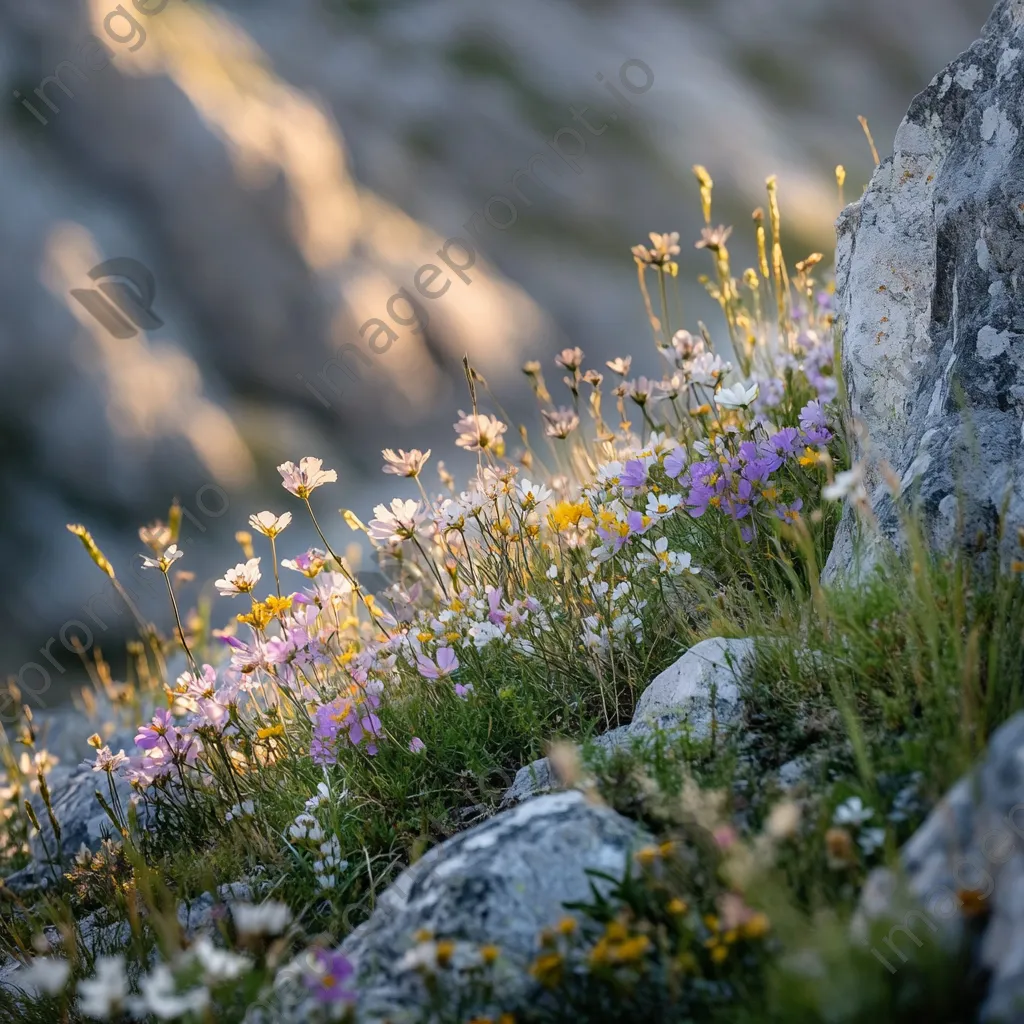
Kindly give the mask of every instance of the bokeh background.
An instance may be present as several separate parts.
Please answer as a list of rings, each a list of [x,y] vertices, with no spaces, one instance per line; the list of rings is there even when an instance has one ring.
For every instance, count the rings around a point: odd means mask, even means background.
[[[848,197],[861,189],[873,164],[856,116],[866,114],[884,156],[912,95],[981,31],[990,0],[241,0],[222,3],[181,0],[0,0],[0,427],[0,670],[17,676],[29,659],[48,668],[55,698],[75,673],[59,638],[62,625],[77,619],[112,656],[129,621],[102,610],[103,629],[82,608],[103,581],[63,524],[84,521],[127,579],[139,524],[163,515],[176,494],[187,508],[187,604],[240,554],[232,538],[253,510],[292,508],[273,467],[311,453],[337,469],[342,483],[323,500],[324,519],[341,544],[350,536],[334,510],[344,504],[366,518],[372,503],[405,490],[380,472],[380,447],[429,447],[449,461],[454,410],[466,406],[460,359],[467,353],[515,418],[528,418],[531,401],[519,368],[526,357],[544,359],[550,386],[559,380],[550,358],[565,345],[581,345],[593,364],[633,351],[635,371],[655,366],[629,248],[652,230],[682,232],[682,279],[706,271],[707,254],[692,249],[702,220],[691,166],[703,162],[716,180],[717,219],[738,225],[734,252],[743,258],[751,210],[762,203],[765,176],[779,175],[788,255],[831,250],[837,162],[848,166]],[[381,354],[371,354],[358,329],[370,316],[386,319],[389,298],[496,193],[515,197],[509,181],[564,128],[585,105],[592,124],[610,127],[588,141],[579,169],[525,188],[514,225],[481,230],[470,286],[458,280]],[[135,258],[155,275],[157,328],[117,338],[70,295],[96,263],[115,257]],[[601,117],[619,109],[606,88],[627,59],[649,66],[654,83],[614,122]],[[684,307],[689,328],[715,312],[692,285]],[[345,359],[356,375],[339,375],[334,361],[348,344],[368,357]],[[290,553],[314,538],[297,525],[282,541]],[[326,364],[340,396],[317,379]],[[59,70],[44,91],[56,112],[33,92]]]

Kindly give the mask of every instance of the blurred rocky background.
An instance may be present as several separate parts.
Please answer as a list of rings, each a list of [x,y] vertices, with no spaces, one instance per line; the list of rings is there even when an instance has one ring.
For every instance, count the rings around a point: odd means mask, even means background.
[[[867,115],[883,156],[912,94],[979,34],[991,0],[290,0],[136,0],[0,0],[0,412],[1,671],[17,676],[28,658],[65,682],[75,659],[60,642],[62,625],[78,619],[113,655],[122,621],[82,610],[103,581],[63,524],[83,520],[128,580],[138,524],[163,514],[175,494],[186,507],[187,567],[198,573],[191,595],[239,555],[232,538],[253,510],[292,508],[273,468],[279,461],[314,453],[339,470],[341,485],[326,501],[367,512],[372,502],[403,491],[378,469],[381,446],[428,447],[449,456],[454,409],[465,405],[460,360],[467,352],[515,416],[527,416],[528,391],[518,369],[526,357],[547,360],[564,346],[578,343],[594,361],[645,350],[634,370],[655,367],[629,249],[652,229],[682,232],[682,279],[705,271],[707,254],[692,250],[702,220],[690,166],[703,162],[716,180],[717,219],[737,224],[737,256],[768,174],[779,174],[789,257],[831,251],[837,162],[849,168],[848,196],[863,188],[872,164],[856,115]],[[501,194],[514,202],[514,214],[494,201],[490,225],[477,216],[477,263],[414,315],[395,295],[451,236]],[[153,274],[152,318],[102,318],[70,292],[101,294],[89,270],[118,256],[135,260]],[[372,353],[358,328],[376,316],[398,334],[386,352]],[[693,290],[686,296],[686,326],[715,317]],[[573,159],[571,127],[587,142],[573,169],[552,151],[552,139]],[[312,537],[296,527],[281,542],[289,554]]]

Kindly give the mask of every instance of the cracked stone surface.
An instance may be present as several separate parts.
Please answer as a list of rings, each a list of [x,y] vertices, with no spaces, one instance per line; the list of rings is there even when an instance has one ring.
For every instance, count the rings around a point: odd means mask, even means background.
[[[402,1013],[423,1002],[419,974],[399,966],[404,955],[415,945],[413,935],[421,929],[474,947],[493,942],[502,949],[504,965],[499,982],[505,995],[522,994],[531,985],[526,970],[536,951],[539,932],[565,916],[564,904],[590,898],[590,869],[621,877],[631,853],[649,839],[641,827],[600,804],[589,802],[581,793],[573,791],[543,796],[496,816],[434,848],[399,877],[382,896],[372,916],[342,943],[341,949],[355,964],[360,976],[359,1007],[360,1021],[402,1020]],[[306,1019],[309,998],[300,982],[286,970],[273,999],[249,1014],[246,1024],[276,1024]]]
[[[1019,273],[1024,262],[1024,8],[1017,0],[1000,0],[985,26],[982,37],[938,74],[914,100],[896,135],[893,156],[881,163],[862,198],[845,209],[837,223],[837,288],[842,364],[853,417],[865,427],[868,437],[855,442],[854,457],[867,462],[866,487],[883,535],[897,538],[897,508],[883,477],[882,463],[893,467],[902,500],[917,499],[929,534],[940,545],[992,535],[1003,506],[1007,514],[1006,546],[1016,543],[1016,526],[1024,525],[1024,484],[1019,477],[1024,450],[1024,284]],[[826,577],[843,576],[854,570],[856,522],[847,509],[826,568]],[[962,530],[957,524],[958,494],[964,501]],[[877,559],[877,550],[867,549],[864,566]]]

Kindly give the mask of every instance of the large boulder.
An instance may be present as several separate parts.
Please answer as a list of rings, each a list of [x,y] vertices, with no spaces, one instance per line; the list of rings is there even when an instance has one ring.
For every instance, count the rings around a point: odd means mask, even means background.
[[[977,968],[989,974],[988,993],[980,1016],[983,1021],[1019,1020],[1024,1001],[1024,751],[1024,714],[1018,714],[995,732],[983,762],[949,792],[901,851],[901,874],[879,868],[869,878],[862,893],[860,911],[854,923],[855,936],[873,943],[874,956],[893,973],[913,957],[926,955],[926,945],[939,945],[951,952],[969,940],[972,932],[980,932],[980,940],[973,947]]]
[[[732,726],[743,716],[739,682],[752,670],[755,649],[753,639],[728,639],[715,637],[699,642],[655,678],[641,694],[631,723],[597,736],[592,743],[606,753],[642,744],[660,730],[685,730],[692,740],[708,740],[716,730]],[[559,788],[560,781],[549,759],[545,757],[520,768],[500,805],[506,809],[538,794]]]
[[[381,897],[372,916],[343,942],[340,950],[356,965],[358,981],[360,1021],[403,1020],[403,1014],[424,1003],[422,983],[407,954],[417,945],[415,935],[424,930],[439,939],[451,939],[468,952],[488,943],[498,945],[503,956],[499,976],[505,998],[521,997],[531,984],[527,970],[537,950],[539,933],[566,915],[564,904],[590,899],[592,881],[607,892],[606,884],[587,874],[591,869],[616,877],[623,876],[629,855],[648,839],[641,827],[575,791],[543,796],[502,814],[435,847],[399,877]],[[311,1001],[300,979],[285,969],[273,997],[249,1014],[251,1024],[294,1024],[307,1018]]]
[[[838,220],[837,287],[842,366],[853,417],[864,429],[855,433],[853,456],[865,463],[867,496],[883,537],[898,537],[897,507],[885,479],[887,464],[898,479],[901,499],[917,499],[930,539],[943,546],[994,534],[1003,508],[1007,515],[1006,545],[1016,544],[1016,526],[1024,525],[1022,422],[1024,418],[1024,310],[1020,272],[1024,256],[1024,8],[1015,0],[1000,0],[977,42],[945,68],[913,102],[896,135],[893,156],[879,165],[864,196],[845,210]],[[847,574],[854,567],[856,521],[848,508],[826,570],[830,576]],[[877,557],[868,540],[865,564]]]

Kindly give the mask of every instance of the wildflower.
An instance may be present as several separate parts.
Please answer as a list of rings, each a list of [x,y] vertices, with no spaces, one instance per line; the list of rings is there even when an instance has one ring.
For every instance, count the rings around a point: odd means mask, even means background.
[[[147,556],[140,556],[143,558],[142,565],[143,568],[156,568],[166,574],[173,563],[183,557],[184,552],[179,549],[176,544],[171,544],[163,553],[156,558],[152,558]]]
[[[874,816],[874,811],[864,805],[862,799],[854,795],[842,803],[835,811],[833,817],[834,823],[838,825],[851,825],[858,828]]]
[[[299,555],[294,559],[283,559],[281,563],[282,567],[299,572],[311,579],[317,576],[323,569],[326,562],[326,553],[316,548],[312,548],[308,551]]]
[[[413,737],[409,744],[409,750],[413,753],[420,753],[426,750],[426,744],[418,737]]]
[[[122,955],[97,957],[95,964],[95,976],[91,979],[84,979],[78,982],[79,1009],[84,1016],[102,1019],[107,1019],[121,1011],[128,997],[128,981],[125,971],[125,960]]]
[[[688,904],[683,900],[679,898],[674,898],[669,901],[666,908],[668,912],[674,916],[680,916],[686,913],[689,908]]]
[[[92,764],[92,771],[104,771],[108,773],[112,773],[116,771],[129,760],[123,749],[123,748],[116,754],[112,753],[111,749],[107,746],[102,746],[97,752],[95,760]]]
[[[448,647],[439,647],[436,653],[436,662],[421,654],[417,656],[417,666],[421,675],[428,679],[437,679],[449,676],[459,668],[459,661],[454,651]]]
[[[530,973],[541,984],[548,988],[555,988],[561,980],[564,965],[564,961],[561,953],[553,951],[542,954],[535,960],[530,969]]]
[[[166,549],[173,542],[173,533],[169,526],[160,521],[156,521],[148,526],[140,527],[138,533],[140,540],[157,555]]]
[[[500,955],[500,949],[497,945],[491,944],[484,944],[479,950],[481,958],[484,964],[491,965],[496,962]]]
[[[11,979],[12,984],[28,994],[43,994],[53,997],[59,995],[65,988],[70,972],[70,966],[66,960],[50,957],[34,958],[30,964],[17,972]]]
[[[254,813],[254,802],[251,800],[245,800],[238,804],[234,804],[225,815],[225,822],[229,822],[244,817],[251,817]]]
[[[827,500],[834,501],[848,498],[857,504],[867,501],[867,493],[864,483],[863,465],[855,464],[850,470],[841,472],[836,475],[834,482],[825,486],[822,490],[822,497]]]
[[[499,456],[503,454],[504,448],[502,437],[508,426],[492,416],[484,414],[466,414],[460,410],[459,419],[454,427],[457,434],[456,445],[471,451],[490,451]]]
[[[292,521],[292,516],[290,512],[286,512],[279,517],[268,511],[264,511],[250,516],[249,523],[251,527],[267,537],[274,538],[280,534]]]
[[[291,912],[286,904],[274,901],[268,901],[257,905],[238,902],[231,904],[231,912],[236,928],[240,936],[274,936],[284,932],[291,920]]]
[[[411,540],[424,533],[428,522],[428,516],[421,503],[413,499],[405,500],[395,498],[391,501],[390,509],[382,504],[375,506],[374,511],[376,517],[369,522],[369,536],[375,541],[387,543],[398,543],[405,540]]]
[[[398,453],[389,448],[382,451],[385,462],[383,473],[412,478],[417,478],[432,452],[428,449],[425,453],[417,449],[407,452],[403,449],[399,449]]]
[[[236,596],[243,593],[251,593],[261,578],[261,574],[259,569],[260,557],[250,559],[244,563],[240,563],[225,573],[225,577],[216,581],[215,586],[221,596]]]
[[[606,364],[612,372],[624,378],[628,376],[631,366],[632,356],[622,358],[618,358],[608,361]]]
[[[467,700],[474,690],[473,684],[461,685],[463,684],[455,684],[454,689],[455,692],[458,697],[463,700]]]
[[[579,369],[584,359],[584,352],[578,347],[563,349],[555,358],[555,363],[572,373]]]
[[[678,265],[672,258],[680,253],[679,232],[674,232],[662,234],[651,232],[649,236],[651,241],[650,249],[642,244],[632,247],[631,251],[638,265],[642,267],[649,266],[675,276],[678,271]]]
[[[650,399],[655,390],[654,385],[648,378],[642,376],[633,381],[625,383],[622,387],[625,395],[629,397],[634,403],[643,408]]]
[[[556,410],[542,410],[542,415],[546,421],[544,429],[545,435],[552,438],[565,439],[579,426],[579,417],[573,410],[563,407]]]
[[[748,388],[741,384],[737,384],[730,388],[722,388],[714,395],[716,404],[723,408],[734,409],[747,407],[756,399],[759,393],[759,386],[756,382]]]
[[[323,484],[337,481],[337,473],[333,470],[322,470],[322,459],[310,457],[301,458],[298,468],[290,461],[281,464],[277,468],[282,477],[282,484],[287,491],[306,501],[312,492]]]
[[[543,484],[535,484],[525,478],[516,486],[520,504],[524,510],[530,510],[550,498],[552,491]]]
[[[694,337],[688,330],[679,330],[673,335],[672,342],[673,347],[680,361],[687,361],[704,351],[704,338]]]
[[[714,228],[706,227],[701,229],[701,239],[695,243],[695,248],[701,249],[705,248],[715,252],[719,251],[726,243],[732,232],[732,227],[720,226]]]
[[[188,949],[189,959],[195,960],[202,967],[203,981],[207,986],[237,979],[253,965],[249,957],[215,947],[208,935],[199,935]]]
[[[356,993],[344,984],[353,979],[355,971],[354,967],[347,957],[339,951],[329,952],[322,949],[316,949],[307,954],[304,978],[306,985],[316,1002],[325,1005],[355,1002]]]
[[[150,1013],[162,1020],[171,1020],[189,1013],[204,1011],[208,1005],[210,996],[207,988],[199,986],[179,994],[174,976],[169,966],[165,964],[159,964],[147,975],[142,977],[139,982],[140,996],[129,999],[135,1014],[140,1017]]]

